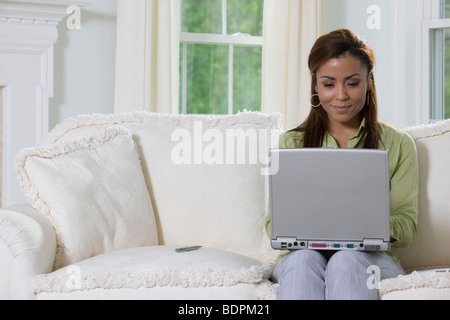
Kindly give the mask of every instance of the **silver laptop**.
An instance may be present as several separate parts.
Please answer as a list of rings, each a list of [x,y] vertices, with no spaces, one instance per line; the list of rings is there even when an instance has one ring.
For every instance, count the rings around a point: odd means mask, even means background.
[[[269,191],[271,222],[271,244],[273,249],[290,250],[301,249],[334,250],[390,251],[390,219],[388,150],[360,149],[304,148],[302,149],[270,149],[270,155],[272,172],[269,176]]]

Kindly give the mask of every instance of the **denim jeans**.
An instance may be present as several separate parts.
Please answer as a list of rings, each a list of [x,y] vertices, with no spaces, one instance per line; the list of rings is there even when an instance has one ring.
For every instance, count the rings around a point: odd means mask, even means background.
[[[279,262],[274,271],[273,280],[279,284],[278,293],[278,299],[285,300],[346,300],[350,299],[359,300],[367,300],[378,299],[377,285],[382,279],[393,278],[405,273],[401,266],[389,256],[379,253],[356,251],[336,251],[328,260],[325,256],[331,252],[308,250],[297,250],[288,254]]]

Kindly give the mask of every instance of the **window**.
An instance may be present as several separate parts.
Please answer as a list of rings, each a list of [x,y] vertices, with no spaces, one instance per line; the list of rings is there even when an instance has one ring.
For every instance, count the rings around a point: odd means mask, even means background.
[[[423,54],[428,63],[429,67],[429,82],[428,86],[429,94],[424,97],[429,97],[429,117],[430,121],[435,121],[450,118],[450,0],[441,0],[434,2],[435,7],[433,16],[431,20],[426,20],[424,24],[424,38],[429,44],[429,50]]]
[[[450,118],[450,28],[446,28],[443,40],[444,44],[444,55],[445,73],[444,80],[445,86],[444,84],[445,90],[444,103],[445,107],[444,116],[445,120]],[[446,0],[444,6],[443,11],[445,14],[445,19],[450,19],[450,1]],[[449,25],[450,27],[450,22]]]
[[[244,110],[259,111],[261,107],[262,55],[263,0],[181,0],[180,66],[180,113],[215,114],[232,114]]]

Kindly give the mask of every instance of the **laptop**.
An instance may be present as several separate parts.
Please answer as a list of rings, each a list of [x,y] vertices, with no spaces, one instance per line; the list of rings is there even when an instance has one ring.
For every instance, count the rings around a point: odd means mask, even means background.
[[[269,153],[272,171],[269,175],[269,194],[271,221],[271,245],[273,249],[288,250],[304,249],[329,250],[389,251],[391,247],[390,242],[390,188],[388,150],[325,148],[303,148],[301,149],[271,149]]]

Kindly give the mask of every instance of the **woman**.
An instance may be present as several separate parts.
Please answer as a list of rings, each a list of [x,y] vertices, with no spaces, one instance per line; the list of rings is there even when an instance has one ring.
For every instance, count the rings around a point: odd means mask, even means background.
[[[408,135],[378,121],[377,98],[373,70],[375,63],[374,53],[369,44],[349,30],[342,29],[334,31],[319,38],[311,50],[309,58],[309,67],[312,79],[311,86],[311,111],[305,122],[296,128],[285,133],[280,139],[280,148],[323,147],[389,149],[391,215],[391,242],[393,247],[404,247],[413,240],[417,232],[418,200],[418,161],[414,142]],[[394,252],[376,253],[356,251],[341,251],[335,252],[307,250],[297,250],[284,255],[274,270],[273,279],[279,284],[278,299],[378,299],[378,293],[371,280],[374,276],[370,270],[380,271],[380,279],[392,278],[404,273]],[[266,231],[270,231],[270,214],[266,221]]]

